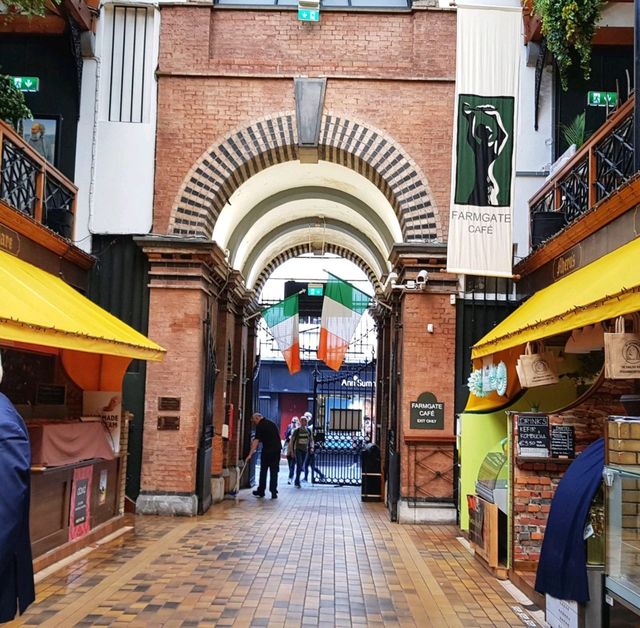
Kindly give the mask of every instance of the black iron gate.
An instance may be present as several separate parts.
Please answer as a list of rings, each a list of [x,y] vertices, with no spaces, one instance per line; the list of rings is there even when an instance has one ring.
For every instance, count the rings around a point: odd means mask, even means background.
[[[311,473],[314,484],[361,485],[361,453],[364,446],[375,438],[375,393],[376,371],[375,360],[366,364],[349,367],[343,367],[338,374],[316,370],[314,374],[314,417],[313,426],[315,446],[315,468]]]

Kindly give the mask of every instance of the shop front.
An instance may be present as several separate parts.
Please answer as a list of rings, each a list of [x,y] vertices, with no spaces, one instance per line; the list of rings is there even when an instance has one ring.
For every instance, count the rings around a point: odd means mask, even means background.
[[[53,275],[47,252],[15,233],[13,251],[0,250],[0,344],[4,373],[0,389],[12,402],[27,423],[32,451],[32,488],[30,526],[34,565],[37,570],[124,526],[124,492],[129,414],[122,409],[122,380],[132,359],[161,360],[165,350],[90,301],[60,277],[72,277],[75,285],[81,284],[88,256],[70,247],[66,260],[60,261],[58,276]],[[46,270],[35,265],[43,259]]]
[[[639,335],[634,335],[635,315],[640,309],[639,239],[635,239],[538,291],[472,348],[473,372],[469,384],[471,394],[464,414],[460,418],[461,494],[462,528],[467,527],[477,555],[500,575],[507,575],[547,608],[547,621],[553,626],[560,625],[558,617],[569,617],[575,626],[599,627],[602,616],[623,611],[640,613],[636,589],[640,586],[640,575],[634,570],[626,542],[636,549],[640,532],[636,501],[640,443],[640,420],[632,418],[640,412],[627,404],[639,391],[640,368]],[[622,375],[611,370],[613,335],[631,340],[626,351],[630,366]],[[585,582],[583,589],[574,589],[574,582]],[[601,479],[603,470],[609,479],[605,486]],[[588,472],[582,469],[591,460]]]

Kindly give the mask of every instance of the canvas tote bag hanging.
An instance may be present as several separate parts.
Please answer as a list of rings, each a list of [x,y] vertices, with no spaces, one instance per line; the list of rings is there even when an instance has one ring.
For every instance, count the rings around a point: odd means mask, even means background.
[[[640,317],[639,313],[632,313],[631,318],[631,332],[627,332],[625,328],[625,316],[620,316],[615,320],[614,333],[604,333],[605,377],[611,379],[634,379],[640,377]]]
[[[557,383],[558,379],[557,369],[553,352],[545,351],[543,343],[528,343],[525,348],[525,353],[521,355],[516,366],[516,370],[522,386],[527,388]],[[534,345],[537,345],[537,352],[534,352]]]

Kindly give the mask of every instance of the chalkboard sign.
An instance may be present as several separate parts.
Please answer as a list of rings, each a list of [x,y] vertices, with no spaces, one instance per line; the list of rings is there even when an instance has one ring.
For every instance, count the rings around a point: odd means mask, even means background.
[[[550,443],[551,457],[568,458],[575,458],[575,427],[571,425],[555,425],[551,427],[551,438]]]
[[[49,405],[64,405],[66,401],[66,388],[64,385],[42,384],[37,385],[36,404]]]
[[[549,416],[542,414],[530,414],[528,415],[517,415],[517,455],[522,457],[541,458],[549,457],[550,437]]]

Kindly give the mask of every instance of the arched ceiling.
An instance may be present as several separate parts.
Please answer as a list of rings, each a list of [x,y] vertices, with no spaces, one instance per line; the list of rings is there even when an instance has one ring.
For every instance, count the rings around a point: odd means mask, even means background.
[[[308,229],[299,230],[292,227],[275,234],[266,241],[261,243],[261,247],[256,249],[255,254],[248,260],[242,270],[248,289],[256,289],[256,285],[264,270],[272,264],[273,260],[279,258],[284,261],[305,251],[305,237],[308,233]],[[374,278],[378,281],[387,271],[387,266],[381,266],[382,260],[373,255],[370,250],[359,241],[340,231],[333,230],[325,234],[325,252],[342,251],[349,251],[354,255],[350,258],[361,267],[369,277]],[[316,243],[321,233],[316,227],[312,232],[312,237],[316,236]]]
[[[213,239],[222,248],[228,250],[228,258],[233,268],[243,273],[249,289],[253,289],[267,266],[288,251],[311,251],[326,250],[330,244],[336,251],[350,251],[354,253],[354,260],[369,274],[379,280],[390,270],[388,259],[394,243],[402,241],[402,230],[395,212],[386,198],[374,184],[353,170],[337,164],[321,161],[316,164],[302,164],[297,161],[289,161],[263,170],[244,182],[233,194],[220,213],[213,232]]]

